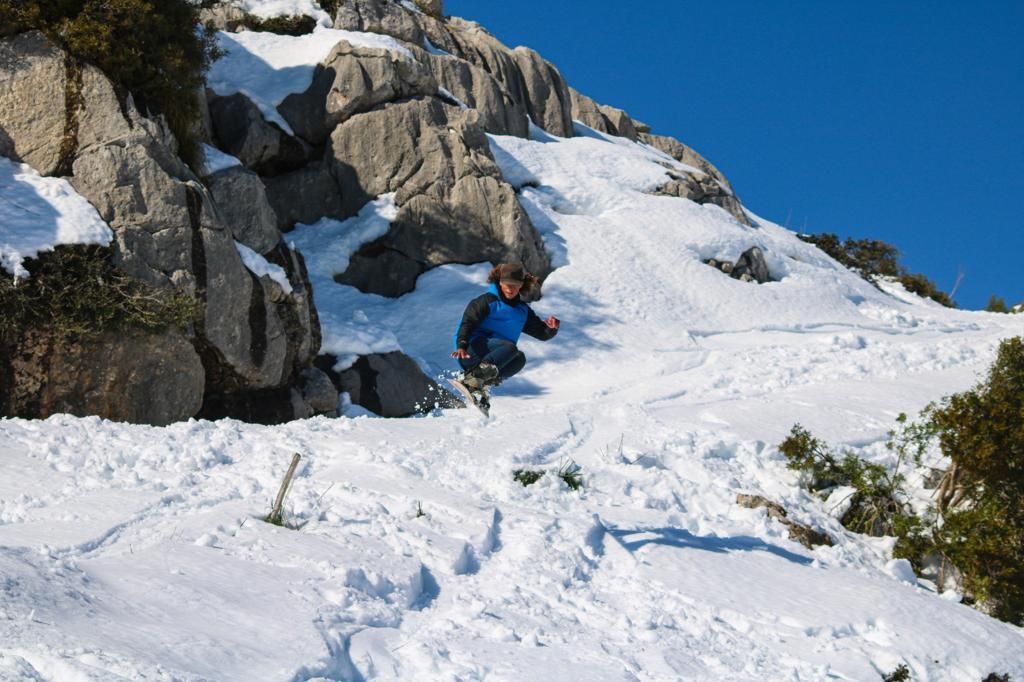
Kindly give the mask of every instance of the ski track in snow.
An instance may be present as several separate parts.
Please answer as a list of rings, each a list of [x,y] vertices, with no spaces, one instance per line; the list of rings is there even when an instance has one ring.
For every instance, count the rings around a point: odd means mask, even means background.
[[[317,418],[275,427],[193,421],[155,429],[59,415],[44,421],[2,420],[0,433],[0,679],[308,680],[414,679],[761,680],[875,679],[904,662],[920,680],[979,679],[990,672],[1024,675],[1022,631],[896,578],[888,568],[891,541],[846,533],[824,502],[800,490],[775,446],[795,422],[877,460],[894,417],[981,379],[1000,339],[1022,331],[1016,317],[946,310],[926,302],[897,300],[848,273],[792,234],[763,220],[748,229],[717,208],[643,193],[664,179],[663,158],[647,148],[597,134],[563,141],[535,132],[533,141],[491,136],[495,155],[526,207],[558,264],[535,310],[560,316],[564,328],[551,343],[525,341],[528,369],[496,391],[491,419],[460,409],[415,419]],[[488,269],[486,265],[443,267],[423,275],[416,291],[395,301],[338,290],[316,290],[317,302],[347,324],[387,338],[437,375],[453,368],[447,357],[453,326]],[[761,494],[784,505],[794,519],[829,532],[837,545],[810,551],[790,540],[783,526],[734,502],[738,492]],[[781,280],[760,286],[737,282],[699,263],[705,257],[735,257],[752,243],[760,243]],[[262,523],[293,452],[303,456],[287,501],[289,530]],[[573,493],[554,473],[571,461],[581,465],[585,488]],[[519,467],[549,472],[529,488],[511,480]],[[304,255],[316,272],[316,239]]]

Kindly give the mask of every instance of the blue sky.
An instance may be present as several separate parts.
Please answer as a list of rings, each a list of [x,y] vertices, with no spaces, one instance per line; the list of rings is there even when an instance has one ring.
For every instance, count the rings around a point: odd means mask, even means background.
[[[699,151],[727,175],[744,204],[757,214],[793,229],[883,240],[897,246],[908,269],[925,274],[948,293],[963,273],[955,298],[962,308],[983,308],[992,293],[1012,304],[1024,300],[1024,218],[1019,204],[1024,197],[1024,0],[976,2],[933,1],[865,2],[738,0],[717,3],[668,1],[646,3],[519,0],[515,2],[446,0],[444,12],[477,21],[506,44],[531,46],[559,68],[572,86],[602,103],[622,108],[660,134],[672,135]]]

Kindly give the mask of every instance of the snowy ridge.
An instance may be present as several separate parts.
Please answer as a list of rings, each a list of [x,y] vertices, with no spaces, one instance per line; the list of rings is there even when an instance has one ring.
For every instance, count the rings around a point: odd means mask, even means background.
[[[841,527],[830,504],[801,490],[775,446],[795,422],[876,462],[892,461],[883,443],[896,415],[973,384],[985,370],[1000,339],[1023,331],[1015,317],[950,310],[880,291],[781,227],[755,216],[756,228],[745,227],[720,208],[647,193],[667,179],[663,158],[646,147],[598,135],[563,140],[537,132],[530,140],[491,135],[492,151],[558,264],[534,310],[562,318],[562,331],[548,344],[524,340],[527,368],[495,391],[489,421],[468,410],[447,410],[420,419],[316,418],[275,427],[197,420],[158,429],[67,417],[0,423],[0,679],[156,679],[873,680],[905,663],[920,680],[978,680],[991,672],[1024,677],[1023,632],[932,592],[891,561],[891,540],[860,537]],[[421,276],[414,291],[396,300],[362,294],[331,279],[361,244],[380,235],[394,215],[394,199],[385,195],[348,221],[299,227],[287,237],[306,258],[328,350],[342,356],[400,347],[436,375],[453,369],[450,338],[467,301],[481,291],[489,264],[438,267]],[[737,493],[761,494],[785,506],[794,519],[830,533],[836,546],[806,550],[763,512],[738,507]],[[736,281],[700,262],[707,257],[733,258],[753,244],[763,248],[776,281],[760,285]],[[286,506],[291,531],[262,523],[293,452],[303,457]],[[573,493],[553,472],[571,460],[581,465],[585,488]],[[513,469],[550,471],[529,488],[512,480]]]

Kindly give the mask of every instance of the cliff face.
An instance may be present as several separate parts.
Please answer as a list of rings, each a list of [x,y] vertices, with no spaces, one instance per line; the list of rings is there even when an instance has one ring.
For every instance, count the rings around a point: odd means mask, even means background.
[[[102,73],[67,54],[36,31],[0,40],[0,155],[27,164],[44,175],[65,177],[114,231],[109,258],[116,268],[145,286],[191,299],[199,312],[188,326],[74,338],[43,329],[2,335],[0,412],[36,418],[60,411],[159,424],[201,415],[273,422],[334,411],[339,388],[382,414],[398,415],[414,413],[423,397],[395,389],[407,385],[436,389],[412,364],[370,354],[346,372],[329,358],[316,362],[321,343],[320,325],[302,254],[288,246],[287,233],[296,225],[352,218],[379,196],[393,194],[396,211],[384,233],[358,247],[333,279],[368,293],[396,298],[413,290],[420,275],[442,264],[520,261],[543,279],[553,267],[536,228],[496,165],[485,133],[528,137],[531,123],[560,138],[575,135],[573,119],[601,132],[648,144],[695,169],[691,174],[675,173],[666,193],[704,203],[717,203],[746,224],[746,216],[727,181],[713,166],[679,141],[650,134],[648,127],[569,88],[557,69],[531,49],[506,47],[475,23],[443,17],[440,3],[345,0],[334,13],[333,28],[390,37],[383,48],[340,36],[315,68],[308,86],[268,106],[253,96],[212,86],[196,128],[207,145],[207,163],[193,170],[178,157],[177,143],[162,120],[144,115]],[[222,29],[240,30],[250,18],[226,3],[204,11]],[[377,367],[371,381],[357,367]],[[210,161],[223,153],[228,163]]]

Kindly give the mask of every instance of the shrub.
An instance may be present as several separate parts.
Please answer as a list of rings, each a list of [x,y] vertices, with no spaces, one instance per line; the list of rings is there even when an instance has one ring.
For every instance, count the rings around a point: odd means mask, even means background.
[[[883,675],[883,682],[908,682],[912,679],[909,667],[905,664],[901,663],[891,673]]]
[[[941,291],[926,276],[908,272],[899,262],[900,253],[896,247],[882,241],[865,239],[856,240],[848,237],[845,241],[841,241],[835,234],[823,233],[817,235],[799,234],[799,239],[814,244],[840,263],[873,283],[874,277],[884,277],[898,280],[907,290],[920,296],[932,299],[947,307],[956,307],[955,303],[948,295]]]
[[[863,461],[850,451],[839,455],[797,423],[789,435],[779,446],[780,452],[787,458],[789,468],[802,472],[805,478],[804,485],[813,492],[828,491],[840,485],[854,488],[849,505],[840,522],[851,531],[877,536],[892,535],[900,528],[913,524],[915,516],[911,513],[903,487],[904,477],[896,471],[890,472],[883,466]]]
[[[198,118],[199,106],[198,96],[204,83],[203,74],[211,62],[219,56],[212,31],[199,30],[198,6],[186,0],[0,0],[0,35],[35,29],[40,30],[75,56],[98,67],[120,87],[131,93],[141,110],[164,115],[181,148],[183,157],[190,161],[196,158],[199,145],[192,132],[192,124]]]
[[[305,15],[296,15],[294,16],[281,16],[264,19],[253,16],[249,16],[249,28],[254,31],[267,32],[293,36],[299,36],[312,33],[316,26],[316,20],[312,17]]]
[[[38,329],[53,333],[62,338],[87,338],[108,331],[156,331],[170,327],[185,328],[199,315],[200,304],[189,296],[172,290],[156,289],[130,277],[112,265],[109,248],[96,246],[58,246],[54,251],[26,261],[25,266],[31,276],[17,282],[7,277],[0,278],[0,328],[6,342],[12,343],[28,330]]]
[[[1007,306],[1004,299],[993,294],[989,299],[985,308],[986,312],[1007,313],[1011,311]]]

